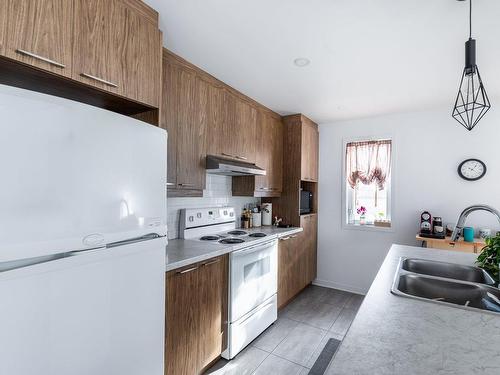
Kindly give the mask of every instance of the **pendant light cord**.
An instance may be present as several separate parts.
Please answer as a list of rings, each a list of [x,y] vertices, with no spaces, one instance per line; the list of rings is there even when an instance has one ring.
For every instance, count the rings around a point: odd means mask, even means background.
[[[469,0],[470,5],[469,10],[469,24],[470,30],[469,39],[473,38],[472,37],[472,0]]]

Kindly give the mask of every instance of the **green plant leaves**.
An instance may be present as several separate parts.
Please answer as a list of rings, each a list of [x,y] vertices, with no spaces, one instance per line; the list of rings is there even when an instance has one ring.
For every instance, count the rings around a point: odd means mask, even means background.
[[[494,237],[490,237],[486,239],[486,246],[482,250],[476,261],[479,267],[487,271],[498,283],[499,280],[500,248],[500,233]]]

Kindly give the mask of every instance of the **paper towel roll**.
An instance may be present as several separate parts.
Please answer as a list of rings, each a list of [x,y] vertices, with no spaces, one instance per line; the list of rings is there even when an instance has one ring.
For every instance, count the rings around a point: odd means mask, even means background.
[[[262,225],[267,226],[273,225],[272,224],[272,204],[270,203],[263,203],[261,207],[262,215]]]

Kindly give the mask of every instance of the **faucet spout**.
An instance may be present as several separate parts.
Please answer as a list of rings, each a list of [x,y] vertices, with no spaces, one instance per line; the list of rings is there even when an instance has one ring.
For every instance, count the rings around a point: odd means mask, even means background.
[[[450,240],[454,242],[458,241],[461,231],[465,225],[466,220],[470,213],[476,211],[480,211],[480,210],[489,212],[496,216],[500,223],[500,212],[494,208],[490,206],[486,205],[474,205],[464,209],[460,215]]]

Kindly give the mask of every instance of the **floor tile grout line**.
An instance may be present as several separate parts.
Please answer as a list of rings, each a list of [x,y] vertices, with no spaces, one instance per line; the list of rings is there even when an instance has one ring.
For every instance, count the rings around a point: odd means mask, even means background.
[[[254,375],[257,371],[258,369],[271,354],[272,353],[270,353],[266,351],[262,350],[263,351],[266,353],[267,353],[267,355],[259,364],[255,369],[256,370],[252,371],[250,375]]]

